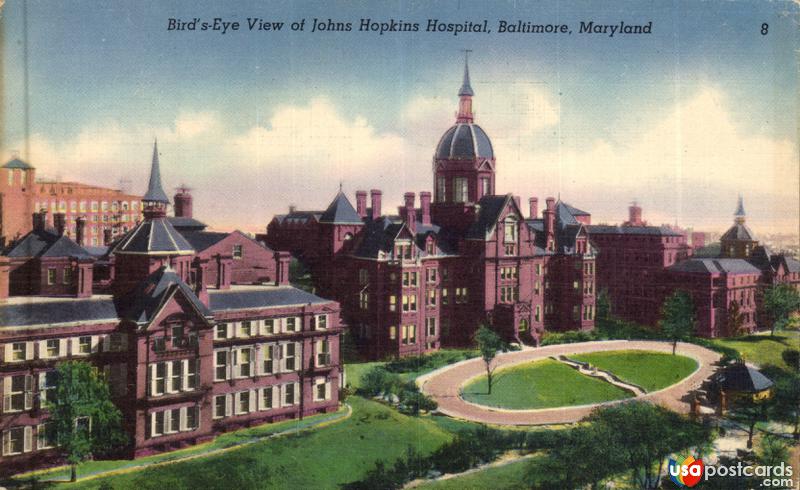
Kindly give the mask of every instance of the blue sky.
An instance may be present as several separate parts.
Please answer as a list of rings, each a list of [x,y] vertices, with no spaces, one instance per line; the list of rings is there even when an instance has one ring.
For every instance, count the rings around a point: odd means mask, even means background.
[[[102,2],[32,2],[28,2],[31,141],[31,161],[42,175],[114,185],[122,178],[130,178],[133,191],[142,190],[152,137],[159,137],[166,186],[187,183],[195,188],[197,213],[216,226],[258,230],[292,201],[302,207],[325,207],[342,180],[349,193],[360,187],[383,187],[389,202],[399,201],[403,191],[430,189],[430,159],[439,136],[452,123],[463,60],[459,49],[470,48],[477,120],[493,139],[498,160],[498,191],[540,196],[560,194],[565,200],[594,213],[596,221],[621,222],[630,199],[641,200],[648,220],[718,230],[730,223],[737,193],[743,193],[754,230],[797,232],[797,90],[798,6],[789,2],[565,2]],[[23,148],[22,102],[21,2],[9,0],[3,9],[5,99],[4,156]],[[357,23],[362,18],[419,22],[423,31],[430,17],[446,22],[489,21],[491,34],[308,32],[289,32],[287,24],[305,17],[308,31],[313,18]],[[282,32],[171,32],[166,31],[168,18],[245,21],[248,16],[286,22]],[[570,25],[573,35],[496,33],[499,19]],[[653,24],[652,35],[577,34],[580,22]],[[767,36],[759,34],[764,21],[770,25]]]

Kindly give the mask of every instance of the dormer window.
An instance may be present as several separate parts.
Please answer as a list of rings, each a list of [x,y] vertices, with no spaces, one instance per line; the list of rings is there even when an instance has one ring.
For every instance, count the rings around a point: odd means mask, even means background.
[[[517,220],[513,217],[507,217],[504,223],[504,243],[517,243]]]

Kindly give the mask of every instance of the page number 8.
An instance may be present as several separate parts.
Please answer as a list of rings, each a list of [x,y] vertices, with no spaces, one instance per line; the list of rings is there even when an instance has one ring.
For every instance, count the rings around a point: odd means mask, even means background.
[[[762,23],[761,28],[761,35],[767,35],[768,33],[769,25],[766,23]]]

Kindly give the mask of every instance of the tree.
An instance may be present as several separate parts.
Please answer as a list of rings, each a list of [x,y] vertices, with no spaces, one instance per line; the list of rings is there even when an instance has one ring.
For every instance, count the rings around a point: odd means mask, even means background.
[[[785,349],[781,355],[784,362],[792,371],[796,373],[800,372],[800,350],[796,349]]]
[[[732,301],[728,309],[726,327],[726,335],[730,337],[735,337],[739,335],[744,321],[744,316],[741,311],[741,307],[737,301]]]
[[[60,450],[71,467],[71,481],[77,481],[77,464],[95,456],[105,454],[128,443],[127,437],[121,428],[121,413],[111,400],[109,387],[106,381],[96,368],[87,363],[79,361],[69,361],[59,365],[56,370],[56,385],[53,396],[48,396],[46,407],[50,413],[48,421],[48,435]]]
[[[748,433],[747,448],[751,450],[753,443],[753,439],[755,431],[755,427],[758,422],[766,420],[768,411],[772,402],[772,399],[755,399],[751,396],[744,395],[734,398],[731,404],[731,414],[732,418],[746,424],[748,428]]]
[[[487,375],[488,391],[491,395],[493,376],[496,366],[493,366],[493,361],[499,351],[507,351],[507,346],[499,336],[492,330],[483,325],[480,326],[475,335],[475,341],[484,363]]]
[[[761,439],[758,455],[759,462],[763,465],[768,466],[778,466],[782,463],[786,462],[789,458],[789,453],[788,444],[784,440],[777,436],[771,435],[767,435]]]
[[[800,439],[800,374],[795,372],[791,375],[777,380],[775,384],[775,392],[772,407],[775,417],[793,425],[793,434],[795,439]]]
[[[705,446],[711,438],[710,428],[689,421],[683,417],[662,407],[643,402],[633,401],[596,409],[589,418],[604,435],[604,441],[598,450],[604,455],[615,453],[624,463],[617,468],[627,467],[631,470],[633,483],[640,488],[645,489],[659,488],[664,462],[669,455],[693,447]]]
[[[791,314],[800,310],[800,294],[791,284],[778,284],[767,288],[764,292],[763,306],[765,311],[769,316],[772,322],[771,329],[771,335],[774,336],[776,330],[782,328],[789,322]]]
[[[612,318],[612,308],[610,298],[606,288],[600,290],[596,298],[596,317],[595,315],[596,326],[601,329],[605,329],[610,325]]]
[[[694,309],[692,299],[688,292],[680,290],[670,295],[665,301],[662,307],[660,325],[662,333],[673,342],[673,356],[676,352],[677,341],[686,339],[693,333],[695,328]]]

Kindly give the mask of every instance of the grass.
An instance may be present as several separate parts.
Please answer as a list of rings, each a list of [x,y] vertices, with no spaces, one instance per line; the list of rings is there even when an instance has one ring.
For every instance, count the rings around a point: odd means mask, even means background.
[[[588,353],[568,356],[572,359],[582,361],[614,374],[623,380],[640,386],[648,392],[656,391],[674,384],[691,374],[697,367],[696,361],[688,357],[664,353],[632,350],[623,350]]]
[[[497,372],[493,385],[492,394],[487,396],[487,380],[485,374],[463,388],[463,398],[468,401],[484,405],[512,409],[531,409],[590,404],[631,397],[630,393],[604,381],[582,375],[572,368],[555,360],[545,359],[508,368]]]
[[[781,356],[782,352],[787,349],[800,349],[800,331],[787,331],[778,331],[774,337],[768,334],[750,335],[741,337],[720,339],[712,339],[711,342],[717,345],[735,349],[744,357],[747,362],[755,364],[761,367],[772,365],[785,370],[791,370],[790,366],[786,365]]]
[[[102,485],[110,485],[114,488],[158,489],[237,488],[336,488],[342,484],[361,479],[379,459],[391,464],[404,455],[407,447],[411,446],[425,456],[453,437],[428,419],[409,417],[378,403],[351,396],[348,401],[353,407],[353,416],[343,422],[315,430],[265,441],[217,455],[134,472],[90,480],[72,485],[60,485],[64,488],[98,488]]]
[[[481,470],[465,475],[426,483],[415,487],[422,490],[469,490],[476,489],[521,490],[531,488],[524,483],[526,471],[530,468],[531,460],[525,459],[500,466],[492,467]]]
[[[362,376],[371,369],[378,366],[386,367],[390,371],[396,373],[405,381],[410,381],[444,366],[479,355],[477,351],[460,349],[443,349],[437,352],[420,356],[390,361],[380,361],[349,363],[345,364],[345,370],[347,378],[347,384],[356,389],[360,388]]]

